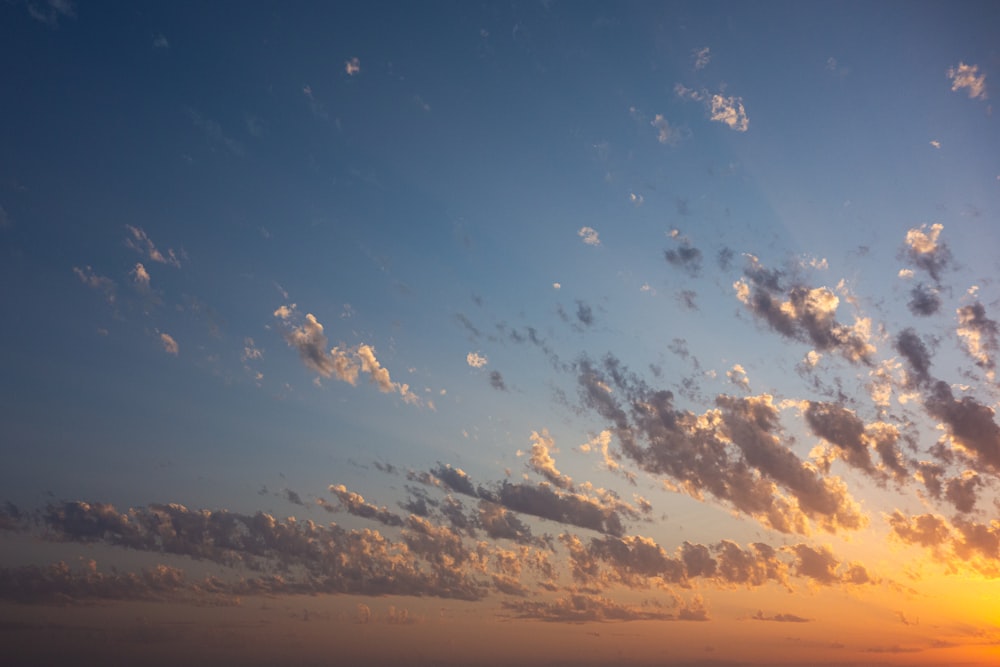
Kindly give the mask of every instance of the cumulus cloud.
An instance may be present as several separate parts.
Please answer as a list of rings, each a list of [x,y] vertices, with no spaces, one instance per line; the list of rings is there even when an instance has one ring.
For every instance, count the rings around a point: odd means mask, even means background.
[[[1000,429],[995,420],[995,411],[969,395],[956,399],[950,386],[945,382],[939,380],[933,384],[924,400],[924,406],[929,415],[943,423],[947,429],[959,451],[966,454],[979,464],[993,471],[1000,470]]]
[[[664,255],[666,261],[673,266],[683,269],[690,275],[695,276],[700,272],[702,255],[701,251],[697,248],[692,246],[689,240],[685,238],[681,238],[677,247],[665,250]]]
[[[739,364],[735,364],[731,369],[726,372],[727,377],[731,383],[745,390],[749,390],[749,379],[744,368]]]
[[[626,370],[618,360],[608,355],[600,367],[585,359],[580,360],[578,379],[583,404],[609,421],[624,455],[650,474],[664,475],[678,485],[679,489],[699,499],[705,493],[781,532],[807,532],[810,521],[828,531],[861,528],[867,521],[839,478],[822,476],[784,444],[778,412],[769,395],[742,397],[719,395],[715,407],[700,415],[675,407],[672,391],[654,390]]]
[[[166,254],[162,253],[155,245],[143,229],[130,225],[124,225],[128,233],[125,240],[125,245],[131,249],[134,250],[152,261],[177,267],[181,265],[173,249],[167,249]]]
[[[592,228],[586,226],[578,229],[578,236],[580,236],[585,244],[595,246],[599,246],[601,243],[598,232]]]
[[[785,292],[780,286],[781,272],[766,270],[752,257],[744,276],[733,284],[737,297],[757,317],[763,320],[774,330],[787,338],[813,344],[818,351],[835,350],[851,363],[869,363],[877,348],[871,343],[871,319],[855,316],[853,325],[842,324],[835,318],[841,299],[828,287],[793,286]]]
[[[1000,345],[1000,329],[996,321],[987,317],[984,306],[977,302],[972,304],[960,307],[957,311],[958,324],[957,333],[969,357],[981,368],[986,372],[989,381],[995,381],[996,358]]]
[[[357,56],[345,61],[345,71],[349,76],[353,76],[361,72],[360,60]]]
[[[334,377],[351,385],[356,384],[360,369],[358,361],[350,351],[335,347],[327,351],[328,342],[323,326],[312,313],[307,313],[304,320],[299,325],[288,328],[283,334],[287,344],[297,350],[301,359],[307,368],[326,378]],[[292,316],[294,310],[293,306],[282,306],[274,312],[274,316],[287,322]]]
[[[951,90],[957,92],[964,89],[971,99],[986,99],[985,74],[980,74],[978,65],[968,65],[961,61],[958,66],[949,68],[946,74],[952,83]]]
[[[951,257],[949,247],[939,239],[944,226],[939,223],[935,223],[929,226],[925,224],[918,228],[911,228],[907,233],[905,238],[904,253],[917,267],[927,272],[936,283],[940,283],[941,272],[950,265]]]
[[[746,113],[741,97],[725,96],[716,94],[711,97],[710,108],[710,120],[725,124],[731,129],[740,132],[746,132],[749,127],[749,119]]]
[[[160,333],[159,338],[165,352],[172,355],[177,356],[179,352],[179,346],[175,339],[170,335],[166,333]]]
[[[361,495],[348,490],[345,486],[341,485],[330,485],[329,490],[339,501],[342,508],[353,515],[379,522],[388,526],[402,526],[404,522],[400,516],[383,507],[378,507],[366,502]]]
[[[541,433],[534,431],[530,434],[531,450],[528,466],[556,486],[563,489],[569,489],[573,486],[571,478],[562,474],[556,467],[552,454],[557,451],[554,440],[546,429],[542,429]]]
[[[935,314],[940,310],[941,304],[941,299],[936,288],[928,286],[923,283],[920,283],[910,291],[911,298],[907,305],[911,313],[918,316],[929,316]]]
[[[468,365],[474,368],[481,368],[487,365],[488,361],[487,357],[477,352],[468,352],[466,359]]]

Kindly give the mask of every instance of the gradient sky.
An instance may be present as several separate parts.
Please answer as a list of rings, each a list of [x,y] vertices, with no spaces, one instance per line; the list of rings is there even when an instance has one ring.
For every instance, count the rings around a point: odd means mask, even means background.
[[[11,664],[624,665],[993,665],[1000,661],[1000,282],[1000,125],[992,107],[1000,77],[1000,6],[993,2],[925,3],[86,3],[69,0],[9,0],[0,5],[0,304],[5,324],[0,330],[0,644]]]

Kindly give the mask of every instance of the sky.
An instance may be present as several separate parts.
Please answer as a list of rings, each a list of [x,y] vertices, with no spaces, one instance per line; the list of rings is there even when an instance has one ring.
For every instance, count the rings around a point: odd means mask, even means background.
[[[10,664],[285,665],[995,665],[1000,659],[1000,149],[1000,6],[991,2],[766,2],[86,3],[69,0],[8,0],[0,4],[0,307],[0,652]]]

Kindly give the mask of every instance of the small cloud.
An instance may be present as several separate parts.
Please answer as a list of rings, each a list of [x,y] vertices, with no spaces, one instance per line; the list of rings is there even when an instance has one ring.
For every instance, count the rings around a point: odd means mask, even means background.
[[[490,383],[493,388],[502,391],[508,390],[502,375],[499,371],[492,371],[490,374]]]
[[[601,243],[598,232],[590,227],[586,226],[578,229],[578,235],[582,238],[584,243],[593,246],[599,246]]]
[[[644,197],[640,194],[637,194],[632,191],[629,195],[630,201],[637,207],[642,205],[644,201]]]
[[[488,358],[484,355],[482,355],[477,352],[471,352],[467,354],[466,360],[468,365],[474,368],[481,368],[488,364]]]
[[[979,69],[977,65],[968,65],[961,61],[957,67],[948,68],[947,76],[952,82],[951,90],[957,92],[962,89],[966,89],[970,99],[986,99],[985,78],[985,74],[979,74]]]
[[[929,142],[931,146],[937,149],[940,149],[941,145],[942,144],[938,141],[936,140],[932,140]]]
[[[700,70],[706,67],[709,63],[711,59],[711,56],[709,47],[692,50],[692,58],[695,70]]]
[[[749,125],[749,120],[743,104],[742,98],[732,96],[726,97],[717,94],[712,97],[710,110],[711,114],[710,119],[725,124],[732,129],[739,132],[747,132]]]
[[[558,290],[560,290],[562,286],[561,283],[557,282],[554,282],[552,285],[553,289]]]
[[[53,28],[57,27],[60,19],[65,18],[76,18],[75,8],[71,0],[46,0],[43,2],[29,2],[27,6],[29,14],[35,19]]]
[[[897,275],[901,279],[910,279],[914,277],[914,271],[911,269],[900,269]]]
[[[148,289],[150,284],[150,276],[142,263],[136,263],[135,267],[130,273],[135,283],[142,289]]]
[[[161,35],[156,35],[153,41],[153,47],[156,49],[168,49],[170,45],[168,39],[164,35],[160,34]]]
[[[178,344],[173,337],[166,333],[160,333],[160,340],[166,353],[177,356],[179,352],[179,348]]]
[[[662,144],[672,144],[677,142],[677,133],[670,125],[666,118],[661,114],[656,114],[650,125],[657,129],[657,139]]]
[[[345,62],[345,71],[349,76],[353,76],[360,73],[361,69],[360,65],[360,61],[358,57],[354,57],[349,60]]]
[[[167,249],[166,254],[162,253],[155,245],[151,239],[142,228],[135,227],[131,225],[124,225],[128,233],[125,240],[125,246],[143,255],[149,259],[156,262],[170,265],[179,268],[181,264],[173,249]]]
[[[699,91],[689,88],[678,82],[674,87],[674,91],[677,96],[683,99],[691,101],[702,101],[705,99],[706,91]]]

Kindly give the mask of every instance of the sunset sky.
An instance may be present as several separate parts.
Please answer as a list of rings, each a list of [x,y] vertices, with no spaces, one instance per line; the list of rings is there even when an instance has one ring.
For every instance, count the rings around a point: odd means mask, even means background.
[[[22,664],[506,666],[511,665],[997,665],[1000,656],[1000,176],[1000,3],[236,2],[85,3],[72,0],[9,0],[0,4],[0,312],[0,663]]]

